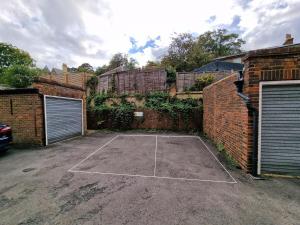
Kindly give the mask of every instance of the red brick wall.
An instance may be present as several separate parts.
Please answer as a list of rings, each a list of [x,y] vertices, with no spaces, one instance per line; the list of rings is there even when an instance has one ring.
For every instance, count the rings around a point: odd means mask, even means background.
[[[243,169],[247,170],[247,165],[249,156],[249,152],[247,147],[248,119],[248,111],[245,104],[237,94],[236,88],[233,82],[237,79],[237,74],[232,74],[232,75],[205,88],[203,94],[203,103],[204,107],[203,122],[203,129],[205,134],[216,143],[223,144],[226,150],[230,153]]]
[[[245,105],[237,94],[235,87],[233,83],[236,79],[235,75],[229,77],[204,89],[203,97],[204,107],[204,117],[203,128],[205,133],[215,142],[224,144],[225,148],[240,164],[245,171],[250,171],[252,164],[251,156],[254,145],[253,122],[252,116],[248,114],[247,109]],[[244,88],[243,93],[249,97],[252,105],[258,112],[259,108],[259,85],[260,81],[299,80],[300,80],[300,45],[291,45],[282,47],[252,51],[248,52],[244,59],[245,68],[244,77]]]
[[[12,127],[13,135],[13,139],[14,143],[25,143],[32,144],[43,145],[44,133],[43,114],[43,110],[42,97],[38,94],[15,94],[11,95],[0,95],[0,122],[10,125]]]
[[[254,108],[256,108],[257,112],[259,111],[259,85],[260,81],[270,81],[293,80],[300,80],[300,45],[294,45],[292,46],[288,46],[276,48],[268,49],[263,49],[249,52],[244,59],[245,67],[244,80],[244,93],[249,97]],[[250,153],[253,148],[253,143],[254,139],[253,130],[253,118],[249,117],[248,126],[248,144],[246,145]],[[248,167],[251,168],[251,160],[249,160]]]
[[[135,119],[131,127],[133,129],[151,129],[174,130],[185,130],[187,129],[192,130],[196,129],[198,130],[202,130],[202,110],[196,110],[191,114],[190,120],[186,126],[185,122],[182,117],[178,117],[177,123],[174,122],[171,116],[166,113],[161,113],[153,110],[147,109],[140,110],[135,110],[144,113],[144,120]],[[88,129],[108,128],[112,128],[112,125],[108,118],[100,127],[97,127],[97,123],[100,121],[103,121],[103,116],[102,118],[98,118],[97,114],[89,111],[88,116]]]
[[[57,82],[41,79],[40,81],[36,82],[32,85],[35,88],[39,89],[39,93],[43,94],[44,95],[49,95],[67,97],[74,98],[83,99],[83,111],[84,121],[87,121],[86,120],[86,94],[84,89],[71,85],[57,83]],[[87,129],[87,127],[86,122],[85,122],[84,127],[85,133]]]
[[[79,98],[83,99],[84,115],[84,122],[86,119],[86,97],[85,92],[82,88],[75,87],[68,85],[62,85],[54,82],[44,81],[33,83],[33,87],[38,89],[40,93],[34,93],[28,94],[28,90],[26,93],[17,93],[12,90],[10,94],[1,93],[0,98],[0,122],[8,124],[12,127],[14,143],[24,143],[42,145],[44,144],[44,119],[43,102],[43,98],[42,94],[47,95],[51,95],[75,98]],[[84,127],[86,132],[87,127],[85,122]]]
[[[85,98],[85,90],[81,88],[77,87],[73,85],[61,84],[54,81],[49,81],[45,79],[40,79],[40,80],[32,84],[34,85],[31,85],[35,88],[39,89],[39,91],[41,94],[48,95],[60,96],[74,98]]]
[[[244,75],[245,79],[244,92],[249,95],[253,104],[258,110],[259,100],[259,81],[268,81],[291,80],[300,80],[300,45],[295,46],[290,46],[278,48],[270,49],[265,49],[254,51],[249,52],[244,59],[245,65],[245,71]]]

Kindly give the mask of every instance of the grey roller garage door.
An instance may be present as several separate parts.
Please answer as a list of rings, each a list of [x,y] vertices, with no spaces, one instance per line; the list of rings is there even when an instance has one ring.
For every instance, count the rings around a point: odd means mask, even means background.
[[[300,175],[300,84],[296,85],[262,85],[261,120],[261,173],[274,173]]]
[[[45,122],[46,130],[45,128],[46,136],[46,144],[52,143],[76,136],[81,135],[82,133],[82,103],[81,99],[76,99],[64,98],[52,96],[45,96]]]

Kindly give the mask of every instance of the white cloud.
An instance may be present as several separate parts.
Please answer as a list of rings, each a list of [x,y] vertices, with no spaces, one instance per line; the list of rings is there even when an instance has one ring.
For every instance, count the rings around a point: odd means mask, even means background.
[[[39,66],[59,66],[64,62],[71,66],[77,66],[84,62],[88,62],[94,66],[99,66],[107,62],[114,53],[120,52],[127,53],[131,49],[130,36],[137,40],[137,46],[144,46],[149,39],[161,38],[154,43],[160,48],[146,48],[143,52],[139,52],[129,55],[139,61],[140,65],[161,55],[169,44],[173,33],[189,32],[200,34],[206,31],[222,26],[231,27],[234,18],[240,18],[237,30],[241,32],[241,36],[247,41],[245,49],[250,49],[282,44],[285,33],[291,33],[296,37],[296,42],[300,36],[300,26],[298,22],[300,18],[300,0],[290,0],[282,1],[276,0],[212,0],[208,1],[196,0],[109,0],[79,0],[75,1],[69,0],[54,0],[50,1],[44,0],[29,0],[25,1],[17,0],[6,1],[0,0],[0,41],[9,42],[29,52],[36,59]],[[208,20],[213,16],[214,20]]]

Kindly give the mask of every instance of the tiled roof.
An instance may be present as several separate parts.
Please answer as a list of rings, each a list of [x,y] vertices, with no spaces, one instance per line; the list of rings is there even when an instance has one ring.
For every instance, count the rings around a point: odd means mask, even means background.
[[[194,70],[194,72],[201,72],[199,73],[206,72],[223,71],[231,71],[231,70],[235,71],[239,71],[243,70],[243,64],[237,63],[233,63],[221,61],[214,61]]]

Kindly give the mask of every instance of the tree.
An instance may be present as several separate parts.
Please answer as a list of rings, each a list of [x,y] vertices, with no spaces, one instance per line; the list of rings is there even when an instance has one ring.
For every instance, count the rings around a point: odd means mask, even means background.
[[[19,88],[24,88],[30,86],[32,83],[38,76],[40,72],[38,69],[30,67],[26,65],[12,65],[7,68],[4,71],[0,81],[2,83],[12,87]]]
[[[215,31],[209,31],[195,38],[192,34],[186,33],[178,34],[177,36],[172,38],[172,41],[169,47],[167,55],[162,58],[162,63],[165,67],[170,66],[174,67],[178,71],[190,71],[207,63],[213,59],[217,57],[241,53],[241,47],[245,42],[244,40],[240,39],[238,34],[232,33],[228,33],[228,31],[224,29],[220,29]]]
[[[104,66],[97,67],[95,71],[95,73],[97,76],[102,74],[108,71],[107,66],[108,65],[102,65]]]
[[[186,33],[182,33],[177,35],[177,36],[172,38],[172,41],[168,49],[168,54],[162,58],[162,65],[166,66],[164,67],[170,66],[174,67],[177,71],[181,71],[190,70],[189,61],[188,59],[191,52],[195,43],[195,39],[192,34]]]
[[[218,57],[237,54],[242,52],[241,47],[245,42],[244,40],[239,38],[239,35],[234,33],[230,33],[225,29],[219,29],[215,31],[209,31],[199,36],[196,45],[201,47],[205,52],[209,53],[214,57]]]
[[[93,67],[89,64],[87,63],[83,63],[83,64],[79,66],[77,70],[80,72],[94,73]]]
[[[167,76],[166,83],[167,83],[169,87],[173,84],[176,83],[176,72],[175,68],[174,68],[170,66],[169,65],[166,69]]]
[[[149,61],[151,60],[147,61],[146,66],[145,64],[145,68],[157,68],[161,67],[161,63],[158,61]]]
[[[111,70],[116,68],[120,66],[124,66],[128,65],[129,61],[128,60],[128,56],[127,54],[117,53],[113,55],[110,61],[108,66],[108,70]]]
[[[133,59],[135,58],[130,58],[127,64],[126,65],[127,69],[131,70],[136,68],[136,67],[138,64],[137,60]]]
[[[108,65],[104,65],[97,68],[96,71],[96,75],[99,75],[104,73],[110,70],[112,70],[116,68],[121,66],[125,66],[127,69],[132,70],[130,69],[135,69],[138,64],[138,62],[133,58],[128,58],[128,56],[127,54],[117,53],[113,55]]]
[[[0,43],[0,74],[2,74],[7,67],[14,65],[19,65],[30,66],[34,66],[34,61],[28,53],[10,44],[4,43]]]

